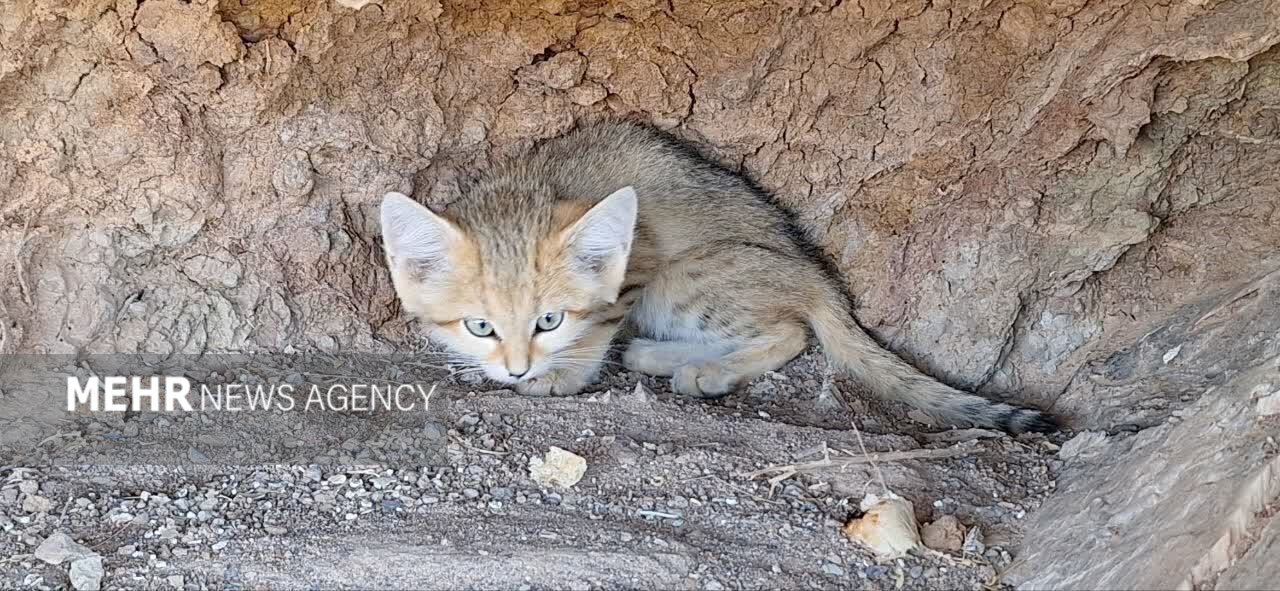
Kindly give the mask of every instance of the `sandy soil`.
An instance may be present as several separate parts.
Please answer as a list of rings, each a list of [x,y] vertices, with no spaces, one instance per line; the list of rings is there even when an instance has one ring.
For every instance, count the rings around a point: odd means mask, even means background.
[[[230,413],[171,415],[145,413],[103,423],[101,413],[72,420],[19,463],[43,466],[98,454],[98,463],[31,468],[4,466],[1,497],[0,580],[6,588],[61,588],[69,584],[67,563],[52,566],[34,556],[37,547],[55,532],[64,532],[103,558],[103,588],[231,588],[264,589],[394,588],[935,588],[995,588],[1019,536],[1020,520],[1054,489],[1055,445],[1039,437],[1011,438],[980,430],[939,431],[906,418],[907,409],[870,402],[849,384],[825,380],[821,357],[810,351],[779,372],[761,378],[738,394],[711,403],[672,396],[665,381],[615,371],[593,392],[572,398],[529,398],[444,376],[431,410],[392,418],[333,414],[311,418],[334,426],[358,424],[367,436],[302,450],[314,463],[252,463],[267,456],[259,449],[238,462],[223,452],[249,449],[265,440],[254,430],[214,442],[207,433],[233,433],[252,419]],[[912,501],[922,524],[948,513],[979,533],[985,550],[920,553],[883,563],[839,533],[865,493],[882,491],[883,484]],[[586,476],[571,488],[542,488],[530,479],[529,460],[555,445],[585,457]],[[867,451],[932,450],[945,458],[839,466],[841,458],[861,455]],[[834,466],[808,468],[771,484],[769,467],[820,461],[826,456]],[[277,419],[263,424],[301,425]]]

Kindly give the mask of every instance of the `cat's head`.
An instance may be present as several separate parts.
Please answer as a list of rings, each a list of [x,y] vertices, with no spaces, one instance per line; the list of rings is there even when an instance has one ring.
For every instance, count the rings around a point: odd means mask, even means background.
[[[383,242],[394,286],[402,305],[425,324],[432,340],[441,343],[494,381],[509,384],[536,377],[558,366],[578,365],[603,355],[598,351],[586,351],[576,344],[594,324],[592,313],[616,301],[628,265],[637,214],[637,198],[632,187],[623,187],[597,203],[547,200],[543,206],[504,208],[463,208],[449,216],[436,213],[401,193],[386,193],[381,208]]]

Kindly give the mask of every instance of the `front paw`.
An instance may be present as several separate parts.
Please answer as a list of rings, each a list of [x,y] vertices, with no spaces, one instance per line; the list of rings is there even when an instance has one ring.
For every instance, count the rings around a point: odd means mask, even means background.
[[[569,396],[577,394],[589,385],[591,376],[575,372],[553,371],[546,374],[517,383],[514,388],[520,395],[539,396]]]
[[[726,370],[721,364],[714,362],[707,363],[683,365],[675,370],[672,381],[673,389],[678,393],[695,397],[711,399],[720,398],[734,391],[741,380],[740,376]]]

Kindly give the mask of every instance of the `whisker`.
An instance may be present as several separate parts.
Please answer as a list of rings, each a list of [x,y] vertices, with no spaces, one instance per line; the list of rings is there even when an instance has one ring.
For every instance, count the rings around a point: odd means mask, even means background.
[[[550,361],[580,361],[586,363],[592,363],[596,362],[605,363],[611,363],[613,362],[608,362],[601,358],[597,357],[573,357],[553,356],[549,357]]]
[[[554,355],[588,356],[593,356],[606,357],[609,351],[597,350],[588,350],[566,349],[554,353]]]
[[[556,359],[551,362],[552,367],[562,366],[582,368],[588,368],[595,364],[610,365],[620,367],[626,367],[620,363],[607,361],[590,359],[586,360],[572,359]]]
[[[621,345],[609,345],[605,346],[574,347],[569,347],[563,350],[570,351],[582,351],[580,352],[608,351],[622,348]]]
[[[597,362],[602,363],[607,363],[618,364],[614,362],[592,357],[564,357],[557,356],[548,358],[553,361],[575,361],[587,363],[593,363]]]
[[[466,368],[459,370],[455,371],[449,374],[449,377],[453,377],[478,373],[484,372],[484,368]]]

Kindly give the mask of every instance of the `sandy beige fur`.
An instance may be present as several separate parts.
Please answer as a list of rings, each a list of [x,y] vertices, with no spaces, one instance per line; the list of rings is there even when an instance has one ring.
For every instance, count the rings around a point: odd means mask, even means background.
[[[395,287],[406,309],[424,322],[432,338],[445,344],[463,362],[524,393],[569,395],[592,383],[612,342],[625,324],[636,336],[627,345],[622,361],[629,369],[671,378],[676,391],[693,396],[720,396],[799,355],[812,331],[835,364],[886,398],[905,401],[945,421],[1001,428],[1014,432],[1052,429],[1053,423],[1042,413],[991,400],[941,384],[879,346],[856,322],[843,284],[793,225],[790,216],[748,180],[706,160],[694,150],[663,133],[629,122],[608,121],[584,125],[564,136],[541,143],[522,156],[494,166],[463,186],[463,196],[444,212],[436,213],[395,192],[384,197],[382,213],[384,240]],[[466,320],[493,333],[476,337]]]

